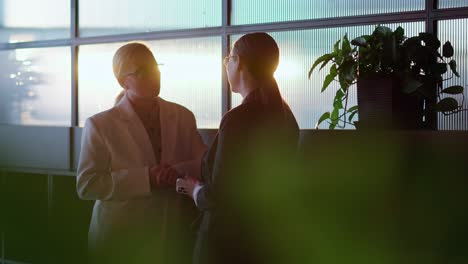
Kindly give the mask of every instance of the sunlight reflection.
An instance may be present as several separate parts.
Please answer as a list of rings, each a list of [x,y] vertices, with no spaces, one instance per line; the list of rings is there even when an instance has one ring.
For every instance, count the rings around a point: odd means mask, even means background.
[[[70,49],[66,47],[60,47],[57,48],[18,49],[0,52],[0,65],[5,73],[1,79],[0,100],[0,123],[26,125],[70,126],[71,108],[70,109],[71,97],[71,91],[70,87],[71,81],[71,66]]]
[[[165,99],[185,106],[194,113],[199,127],[204,128],[214,128],[218,126],[221,116],[221,47],[219,38],[203,38],[201,39],[157,41],[145,42],[153,51],[158,63],[164,64],[160,66],[161,76],[161,97]],[[83,126],[86,118],[94,114],[112,107],[116,96],[122,89],[115,79],[112,72],[112,59],[114,52],[124,43],[93,45],[81,46],[79,56],[79,82],[80,86],[79,101],[80,114],[79,119],[80,125]]]

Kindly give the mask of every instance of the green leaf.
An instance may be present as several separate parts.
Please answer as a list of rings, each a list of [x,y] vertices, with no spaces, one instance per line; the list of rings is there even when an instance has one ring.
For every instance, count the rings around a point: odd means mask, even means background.
[[[462,86],[452,86],[447,88],[446,88],[442,90],[442,93],[449,94],[459,94],[463,93],[464,89]]]
[[[457,109],[458,107],[458,101],[453,98],[447,97],[449,98],[445,98],[438,102],[435,107],[436,111],[441,112],[449,112]]]
[[[334,52],[335,54],[339,54],[339,45],[341,41],[342,40],[338,40],[334,45]]]
[[[332,122],[337,121],[339,116],[339,110],[338,108],[334,108],[331,114],[331,117],[330,118]]]
[[[410,78],[405,84],[403,87],[403,92],[409,94],[414,92],[418,90],[423,84],[423,83],[413,78]]]
[[[317,66],[318,65],[323,62],[327,62],[328,63],[334,56],[333,52],[328,54],[326,54],[318,58],[314,63],[312,67],[309,72],[308,76],[310,80],[312,73]],[[324,65],[322,65],[321,69],[322,69]]]
[[[347,112],[353,112],[358,111],[358,105],[357,105],[355,106],[354,106],[348,109]]]
[[[345,91],[353,81],[357,78],[357,74],[356,72],[357,66],[355,62],[354,61],[350,61],[348,60],[341,65],[339,69],[340,80],[345,83],[347,87],[342,87]]]
[[[348,118],[348,121],[351,123],[354,117],[358,112],[359,111],[354,111],[353,114],[352,112]]]
[[[341,101],[345,95],[345,93],[340,89],[338,89],[335,95],[335,98],[340,100]]]
[[[386,37],[392,34],[392,30],[388,27],[384,26],[377,26],[376,29],[375,29],[373,34],[376,35],[383,35],[381,36]]]
[[[341,71],[340,72],[339,76],[338,74],[338,79],[342,90],[347,90],[349,88],[349,84],[345,81],[344,77]]]
[[[421,32],[423,33],[419,33],[419,38],[425,43],[427,47],[431,47],[436,50],[440,47],[440,42],[436,36],[430,33],[429,33]]]
[[[421,40],[417,37],[413,37],[406,39],[406,41],[404,42],[404,46],[408,48],[413,49],[417,47],[420,47],[421,45]]]
[[[449,41],[447,41],[443,46],[443,56],[447,58],[449,58],[453,56],[454,55],[454,51],[453,47]]]
[[[400,26],[395,30],[394,35],[395,33],[395,39],[398,41],[402,41],[404,38],[404,29]]]
[[[326,113],[322,114],[322,116],[321,116],[316,124],[315,128],[318,129],[320,124],[324,121],[330,118],[330,112],[324,112]]]
[[[351,43],[353,45],[361,47],[367,47],[368,45],[367,40],[362,36],[360,37],[358,37],[352,40]]]
[[[337,91],[335,96],[333,105],[335,109],[342,109],[343,107],[343,98],[345,95],[341,89],[337,90]]]
[[[343,52],[339,52],[341,53],[339,54],[335,57],[335,64],[337,65],[341,65],[343,63],[344,59],[344,57],[340,54]]]
[[[454,74],[458,77],[460,77],[460,75],[457,71],[457,65],[455,60],[451,60],[449,63],[450,68]]]
[[[342,47],[343,55],[345,56],[351,52],[351,47],[348,37],[347,32],[343,38]]]
[[[321,92],[324,92],[331,83],[335,78],[337,76],[337,72],[336,67],[337,66],[333,65],[330,70],[330,74],[327,75],[324,81],[323,86],[321,90]]]
[[[336,65],[332,65],[332,67],[330,69],[330,73],[337,75],[338,73]]]
[[[431,70],[435,73],[433,74],[441,75],[447,72],[447,64],[445,63],[436,63],[431,65]]]
[[[331,59],[328,59],[322,63],[322,64],[319,69],[320,70],[322,70],[329,62],[329,61],[333,59],[333,57],[329,58]]]

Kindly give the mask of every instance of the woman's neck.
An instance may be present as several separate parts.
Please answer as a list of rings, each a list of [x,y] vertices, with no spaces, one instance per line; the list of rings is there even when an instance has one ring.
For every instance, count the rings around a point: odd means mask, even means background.
[[[135,107],[137,107],[141,109],[149,109],[153,106],[152,105],[154,102],[155,97],[143,97],[131,92],[127,92],[127,95],[129,99]]]
[[[243,98],[245,98],[253,91],[258,88],[258,81],[248,78],[244,79],[241,79],[239,86],[239,92]]]

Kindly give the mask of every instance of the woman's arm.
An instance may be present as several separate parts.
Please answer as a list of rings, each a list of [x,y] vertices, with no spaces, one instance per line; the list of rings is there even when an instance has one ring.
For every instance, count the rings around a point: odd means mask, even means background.
[[[236,160],[239,160],[238,154],[244,141],[246,131],[241,128],[241,123],[237,122],[232,116],[226,115],[221,123],[217,138],[215,155],[213,161],[212,172],[211,177],[205,178],[203,185],[193,197],[199,210],[210,210],[215,208],[217,203],[221,199],[225,199],[225,192],[230,188],[229,183],[233,181],[236,176],[236,171],[241,164],[237,164]]]
[[[80,198],[86,200],[114,200],[112,199],[122,200],[151,195],[151,190],[149,176],[149,167],[137,167],[113,171],[110,170],[111,155],[95,122],[91,119],[87,119],[83,133],[81,150],[77,173],[77,192]]]

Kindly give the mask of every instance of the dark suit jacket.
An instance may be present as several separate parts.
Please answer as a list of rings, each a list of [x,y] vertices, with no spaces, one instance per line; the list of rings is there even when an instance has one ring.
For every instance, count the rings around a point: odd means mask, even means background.
[[[288,105],[282,100],[277,103],[263,103],[258,92],[254,91],[246,97],[241,105],[231,110],[223,117],[217,134],[211,146],[204,156],[202,168],[202,176],[204,184],[197,197],[197,207],[203,213],[195,251],[195,263],[244,263],[255,262],[251,256],[255,255],[255,248],[246,243],[249,231],[243,230],[241,220],[245,209],[239,207],[237,201],[241,200],[244,186],[248,185],[252,177],[256,177],[264,171],[260,164],[259,160],[271,158],[273,162],[278,162],[277,157],[295,152],[298,143],[299,131],[298,125]]]

